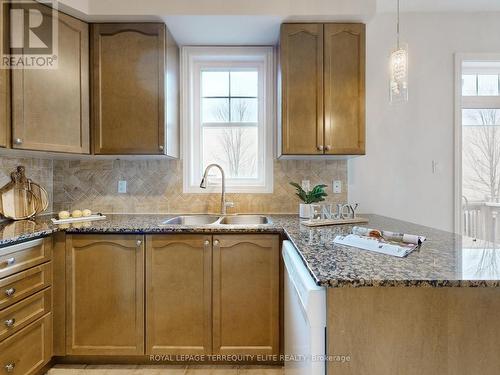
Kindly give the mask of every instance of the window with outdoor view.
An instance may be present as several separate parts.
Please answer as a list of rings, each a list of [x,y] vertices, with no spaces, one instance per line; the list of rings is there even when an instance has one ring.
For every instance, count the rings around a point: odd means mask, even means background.
[[[490,241],[494,241],[500,234],[500,110],[500,61],[463,61],[462,66],[461,116],[462,120],[462,194],[463,228],[464,234],[473,237]]]
[[[272,48],[240,47],[221,47],[212,49],[203,47],[189,47],[183,50],[188,94],[184,109],[186,133],[184,139],[185,154],[184,177],[184,191],[189,192],[204,192],[199,187],[200,180],[206,167],[211,164],[219,164],[225,172],[227,190],[235,192],[272,192],[272,149],[273,103],[270,91],[273,87]],[[220,171],[214,168],[209,176],[209,186],[220,185]]]

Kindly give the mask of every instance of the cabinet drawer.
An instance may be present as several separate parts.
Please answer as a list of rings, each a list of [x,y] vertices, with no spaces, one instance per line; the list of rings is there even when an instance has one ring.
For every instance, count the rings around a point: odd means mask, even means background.
[[[47,287],[52,284],[52,264],[50,262],[39,266],[37,266],[27,270],[0,280],[0,310],[1,310]]]
[[[52,315],[49,313],[40,319],[0,343],[0,373],[4,374],[9,373],[15,375],[30,375],[35,373],[43,367],[50,359],[52,355]]]
[[[32,296],[5,309],[0,311],[0,340],[4,339],[28,325],[51,311],[51,287]]]
[[[6,247],[0,249],[0,279],[13,274],[27,269],[48,261],[51,259],[52,242],[51,237],[47,237]]]

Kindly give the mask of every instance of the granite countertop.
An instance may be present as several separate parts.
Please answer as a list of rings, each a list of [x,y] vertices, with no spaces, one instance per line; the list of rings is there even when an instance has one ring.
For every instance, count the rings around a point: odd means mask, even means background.
[[[50,220],[50,216],[43,216],[31,221],[10,222],[0,223],[0,246],[6,246],[13,243],[48,235],[56,231],[65,230],[70,233],[160,233],[183,232],[264,233],[279,233],[293,242],[317,284],[330,287],[397,286],[447,287],[451,286],[474,287],[493,287],[500,286],[500,252],[492,244],[474,240],[431,228],[376,215],[362,215],[369,219],[368,227],[427,236],[427,240],[421,247],[404,258],[399,258],[335,244],[333,240],[336,235],[349,233],[353,225],[343,225],[314,228],[304,227],[296,215],[267,215],[273,220],[271,224],[251,226],[239,225],[210,225],[194,226],[162,225],[164,220],[178,215],[166,215],[116,214],[107,216],[107,220],[82,223],[65,228],[54,226]]]

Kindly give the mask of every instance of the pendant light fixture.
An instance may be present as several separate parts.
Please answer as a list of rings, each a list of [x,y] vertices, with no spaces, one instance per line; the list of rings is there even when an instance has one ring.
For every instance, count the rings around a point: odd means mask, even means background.
[[[397,40],[396,49],[390,54],[390,102],[393,103],[408,102],[408,53],[407,46],[400,45],[400,0],[397,0]]]

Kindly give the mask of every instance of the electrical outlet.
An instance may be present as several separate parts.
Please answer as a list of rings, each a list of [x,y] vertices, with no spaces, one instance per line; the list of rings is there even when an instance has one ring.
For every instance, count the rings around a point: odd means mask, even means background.
[[[333,193],[337,194],[341,194],[342,192],[342,182],[339,180],[334,180],[333,183]]]
[[[123,180],[119,180],[118,183],[118,193],[123,194],[127,192],[127,181]]]

